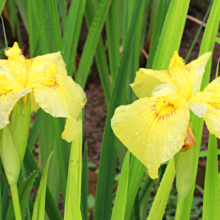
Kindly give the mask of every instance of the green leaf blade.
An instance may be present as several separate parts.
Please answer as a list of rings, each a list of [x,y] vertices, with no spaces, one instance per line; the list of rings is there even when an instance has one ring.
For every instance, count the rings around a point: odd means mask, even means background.
[[[47,176],[48,170],[50,159],[52,155],[52,152],[49,157],[45,166],[41,180],[41,182],[38,190],[36,199],[35,200],[34,208],[33,213],[32,220],[35,220],[44,219],[45,211],[45,202],[46,188]]]

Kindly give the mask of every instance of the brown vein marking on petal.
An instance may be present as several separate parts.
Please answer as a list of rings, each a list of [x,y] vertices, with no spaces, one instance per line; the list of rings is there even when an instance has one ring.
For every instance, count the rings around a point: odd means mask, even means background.
[[[0,93],[0,97],[3,96],[5,96],[13,90],[11,89],[12,90],[8,90],[3,93]]]
[[[193,147],[194,146],[196,142],[196,138],[193,133],[190,127],[190,125],[188,125],[187,130],[186,136],[185,137],[184,144],[181,149],[182,152],[184,152],[189,149]]]
[[[59,87],[58,81],[56,77],[54,76],[51,77],[52,79],[50,83],[54,83],[52,84],[46,85],[49,87],[55,89]]]
[[[173,104],[168,101],[163,97],[156,100],[154,105],[152,105],[152,109],[155,113],[155,117],[159,120],[167,118],[171,116],[175,113],[176,109],[176,108]]]

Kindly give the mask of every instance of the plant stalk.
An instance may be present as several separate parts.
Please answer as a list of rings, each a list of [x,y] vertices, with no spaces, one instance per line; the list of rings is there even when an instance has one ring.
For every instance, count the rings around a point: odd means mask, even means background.
[[[16,220],[22,220],[20,205],[19,198],[18,194],[17,183],[14,183],[10,185],[10,186],[12,197],[13,204],[15,216],[16,218]]]
[[[184,203],[185,199],[183,197],[179,196],[178,195],[177,203],[177,207],[175,216],[175,220],[181,220],[183,215],[184,207]]]

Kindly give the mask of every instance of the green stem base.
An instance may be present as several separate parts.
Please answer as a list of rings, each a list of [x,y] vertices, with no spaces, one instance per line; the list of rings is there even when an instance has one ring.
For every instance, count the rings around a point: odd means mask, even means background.
[[[14,183],[10,185],[12,197],[13,204],[15,216],[16,218],[16,220],[22,220],[22,218],[20,206],[19,198],[18,194],[17,183]]]

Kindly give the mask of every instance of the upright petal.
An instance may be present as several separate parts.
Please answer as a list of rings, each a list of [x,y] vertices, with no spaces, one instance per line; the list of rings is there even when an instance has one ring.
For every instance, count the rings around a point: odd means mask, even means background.
[[[168,71],[159,71],[141,68],[136,74],[135,82],[132,84],[131,85],[131,86],[137,97],[141,98],[145,97],[149,97],[152,96],[152,93],[155,88],[163,83],[172,83],[170,76]]]
[[[9,116],[13,108],[17,101],[25,95],[31,91],[27,89],[16,89],[14,90],[13,90],[4,94],[0,94],[0,129],[1,129],[6,126],[9,122]]]
[[[5,51],[5,55],[8,57],[7,64],[8,67],[13,74],[16,80],[24,86],[26,86],[27,80],[28,62],[22,54],[22,52],[20,48],[19,47],[17,42],[15,42],[13,46],[14,47],[8,48]],[[5,62],[0,62],[0,67],[1,65],[3,66]]]
[[[190,74],[192,90],[192,95],[196,95],[194,94],[200,90],[200,88],[203,76],[205,69],[205,67],[211,55],[211,52],[207,52],[202,55],[197,59],[186,65],[186,68]]]
[[[45,73],[45,71],[46,67],[51,65],[52,64],[54,65],[58,73],[61,74],[67,75],[66,69],[65,68],[65,64],[62,57],[60,52],[55,52],[57,53],[52,53],[40,56],[34,57],[36,58],[31,59],[31,63],[28,74],[29,76],[29,81],[33,81],[31,80],[41,77],[43,80],[44,75],[41,75]]]
[[[178,96],[176,99],[172,99],[168,96],[163,97],[159,96],[154,96],[150,98],[142,98],[134,102],[133,104],[117,108],[111,122],[112,128],[115,134],[122,142],[148,169],[149,176],[154,179],[158,177],[158,169],[160,164],[172,158],[183,146],[188,124],[189,124],[189,109],[187,105],[178,103]]]

